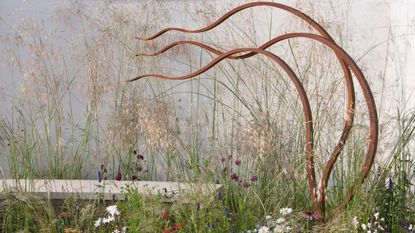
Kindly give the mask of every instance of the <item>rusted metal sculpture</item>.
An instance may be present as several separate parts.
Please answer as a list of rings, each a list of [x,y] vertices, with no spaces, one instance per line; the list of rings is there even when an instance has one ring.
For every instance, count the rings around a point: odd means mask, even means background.
[[[205,72],[224,59],[243,59],[251,57],[258,54],[266,56],[270,58],[278,64],[286,73],[295,86],[301,101],[303,108],[305,120],[306,154],[306,168],[309,187],[309,194],[314,210],[314,215],[316,218],[323,219],[325,211],[325,192],[332,171],[335,163],[347,139],[353,124],[355,105],[355,94],[354,85],[351,72],[354,74],[363,93],[367,106],[370,122],[369,143],[366,158],[360,172],[359,177],[350,188],[341,202],[337,206],[338,210],[344,207],[353,197],[359,185],[363,183],[369,172],[375,157],[378,139],[378,119],[374,99],[368,83],[360,69],[355,62],[341,47],[337,45],[333,39],[324,28],[308,16],[296,9],[282,4],[271,2],[252,2],[240,6],[228,12],[216,21],[201,29],[193,30],[178,28],[167,28],[147,38],[136,37],[136,39],[143,40],[152,40],[169,31],[176,31],[188,33],[198,33],[205,32],[214,28],[236,13],[252,7],[263,6],[275,7],[290,13],[298,17],[307,23],[320,34],[306,33],[290,33],[279,36],[269,41],[257,48],[237,48],[227,52],[223,52],[196,41],[178,41],[168,45],[156,53],[144,53],[136,55],[138,56],[157,56],[180,44],[197,46],[210,52],[218,56],[209,63],[194,73],[178,77],[172,77],[159,74],[148,74],[139,76],[127,81],[131,82],[146,77],[153,77],[170,80],[183,80],[192,78]],[[308,97],[301,82],[291,68],[279,56],[264,50],[277,43],[291,38],[305,38],[319,42],[332,50],[336,56],[341,66],[345,79],[348,97],[347,110],[347,116],[341,136],[324,168],[319,184],[316,183],[314,161],[313,119]]]

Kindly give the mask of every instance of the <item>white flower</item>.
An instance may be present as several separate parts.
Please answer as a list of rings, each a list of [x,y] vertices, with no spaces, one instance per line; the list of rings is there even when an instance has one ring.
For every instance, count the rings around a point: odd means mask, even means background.
[[[268,215],[266,216],[266,220],[268,220],[272,219],[272,216]]]
[[[413,225],[411,223],[408,228],[408,230],[412,230],[413,229]]]
[[[379,212],[375,212],[377,213],[374,213],[375,220],[378,220],[379,214]]]
[[[368,230],[367,233],[372,233],[371,230]]]
[[[367,226],[369,229],[372,227],[372,223],[370,222],[369,223],[368,221]]]
[[[111,233],[122,233],[117,229],[116,229]]]
[[[292,208],[281,208],[279,211],[282,216],[286,216],[292,213]]]
[[[276,224],[274,220],[271,218],[272,219],[268,219],[267,222],[267,227],[271,228],[275,227]]]
[[[109,218],[104,218],[102,219],[102,223],[105,224],[109,223],[115,220],[116,219],[112,216],[107,217]]]
[[[283,227],[280,225],[278,225],[274,228],[273,232],[276,233],[282,233],[283,231]]]
[[[290,232],[292,228],[290,226],[286,226],[285,231],[286,232]]]
[[[99,218],[95,221],[94,226],[96,227],[100,226],[102,222],[102,220],[103,219]]]
[[[353,226],[354,226],[356,229],[359,223],[357,219],[357,216],[355,216],[352,221]]]
[[[112,216],[116,215],[120,215],[120,211],[119,213],[117,205],[111,205],[113,206],[108,206],[106,209],[107,213],[111,215]]]
[[[384,221],[384,218],[379,219],[382,221]]]
[[[280,219],[279,217],[276,221],[277,224],[281,224],[281,223],[285,222],[285,220],[282,216]]]
[[[259,233],[269,233],[269,228],[265,226],[264,226],[260,228],[258,232]]]
[[[122,233],[126,233],[127,229],[127,227],[123,227],[122,229]]]
[[[367,227],[366,224],[361,224],[362,229],[365,230],[366,230]]]

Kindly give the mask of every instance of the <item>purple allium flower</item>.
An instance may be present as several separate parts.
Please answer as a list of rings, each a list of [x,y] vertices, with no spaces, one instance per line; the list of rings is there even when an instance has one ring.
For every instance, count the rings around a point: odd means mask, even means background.
[[[218,195],[218,200],[223,200],[223,196],[222,192],[219,192]]]
[[[99,183],[100,182],[102,181],[102,176],[100,171],[98,170],[96,173],[96,177]]]
[[[394,185],[394,183],[392,179],[393,178],[388,177],[387,183],[386,186],[387,191],[388,190],[392,190]]]
[[[237,181],[238,181],[238,177],[239,178],[237,174],[234,172],[233,172],[230,177],[232,180]]]
[[[120,181],[122,180],[122,175],[120,171],[118,171],[117,176],[116,174],[115,180]]]
[[[257,180],[257,176],[255,175],[254,174],[251,178],[252,183],[253,182],[256,182]]]
[[[196,205],[196,211],[200,211],[200,204],[199,201]]]
[[[133,175],[131,178],[134,182],[135,181],[139,180],[137,175]]]
[[[211,226],[211,225],[208,221],[206,224],[206,228],[209,233]]]
[[[224,208],[224,210],[226,218],[229,218],[229,212],[227,208]]]
[[[239,159],[235,161],[235,163],[238,167],[241,163],[241,159],[240,161]]]
[[[225,158],[223,157],[221,157],[220,160],[223,164],[225,162]]]
[[[244,188],[248,188],[250,185],[248,181],[244,181],[243,186]]]

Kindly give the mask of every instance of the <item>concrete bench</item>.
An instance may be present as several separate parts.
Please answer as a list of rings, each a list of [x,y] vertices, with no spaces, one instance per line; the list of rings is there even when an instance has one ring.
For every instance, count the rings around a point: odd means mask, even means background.
[[[208,195],[212,195],[220,190],[223,185],[211,184],[202,184],[171,182],[145,181],[124,181],[104,180],[100,182],[96,180],[79,180],[37,179],[30,180],[28,179],[4,179],[0,181],[0,198],[4,198],[5,194],[11,192],[27,192],[45,198],[53,200],[63,200],[69,197],[75,197],[79,199],[90,200],[94,200],[98,199],[109,200],[115,199],[124,201],[127,188],[135,188],[139,194],[154,197],[160,196],[163,202],[176,202],[174,201],[186,202],[186,195],[197,193],[203,196]]]

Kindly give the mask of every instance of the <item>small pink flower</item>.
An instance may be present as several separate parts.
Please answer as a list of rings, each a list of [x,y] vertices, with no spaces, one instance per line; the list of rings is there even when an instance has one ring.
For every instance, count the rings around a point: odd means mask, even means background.
[[[244,181],[243,186],[244,188],[248,188],[250,185],[248,181]]]
[[[239,159],[235,161],[235,163],[238,167],[241,163],[241,159],[240,161]]]
[[[225,162],[225,158],[223,157],[222,156],[220,160],[222,163]]]
[[[256,182],[257,180],[257,176],[253,175],[251,178],[252,183],[253,182]]]

